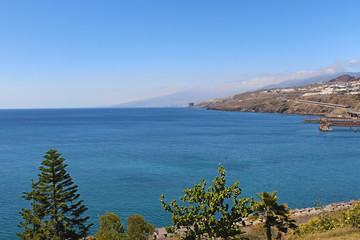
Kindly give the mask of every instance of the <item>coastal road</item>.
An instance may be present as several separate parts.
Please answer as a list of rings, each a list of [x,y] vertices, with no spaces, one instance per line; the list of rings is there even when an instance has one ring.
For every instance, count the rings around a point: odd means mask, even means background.
[[[293,101],[303,103],[313,104],[322,106],[331,107],[336,107],[345,109],[352,117],[359,117],[360,115],[360,113],[355,111],[348,106],[337,104],[327,103],[312,101],[296,99],[287,99],[283,97],[280,97],[280,99],[288,101]]]

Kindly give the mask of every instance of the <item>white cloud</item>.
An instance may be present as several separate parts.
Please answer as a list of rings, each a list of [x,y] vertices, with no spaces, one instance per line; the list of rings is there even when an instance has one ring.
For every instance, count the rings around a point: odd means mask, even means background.
[[[358,63],[359,61],[359,59],[352,59],[347,61],[349,63]]]
[[[359,67],[360,65],[360,60],[358,59],[352,59],[347,61],[347,66],[351,68]]]
[[[273,84],[277,84],[286,81],[295,81],[314,77],[333,74],[341,72],[346,71],[346,69],[360,63],[359,59],[354,59],[343,62],[345,61],[338,60],[337,62],[326,67],[325,68],[321,67],[315,70],[302,71],[281,73],[275,74],[266,74],[245,80],[239,81],[220,83],[209,85],[200,86],[200,88],[217,89],[224,91],[226,90],[233,91],[231,90],[244,91],[253,90]]]
[[[350,59],[352,60],[343,61],[339,60],[333,64],[326,67],[322,67],[312,70],[305,70],[293,72],[266,74],[260,75],[250,78],[241,78],[239,73],[237,80],[233,80],[237,77],[234,75],[215,76],[221,79],[232,79],[233,81],[220,82],[209,84],[186,86],[175,86],[158,89],[155,91],[150,91],[143,93],[141,98],[135,99],[137,100],[146,99],[174,94],[183,92],[190,96],[193,94],[193,99],[195,100],[188,99],[184,102],[191,101],[197,101],[200,97],[204,100],[221,97],[231,96],[243,92],[259,89],[269,85],[276,84],[287,81],[297,81],[314,77],[334,74],[345,71],[350,68],[360,63],[359,59]],[[205,79],[209,76],[202,76]],[[195,77],[201,77],[200,75]]]

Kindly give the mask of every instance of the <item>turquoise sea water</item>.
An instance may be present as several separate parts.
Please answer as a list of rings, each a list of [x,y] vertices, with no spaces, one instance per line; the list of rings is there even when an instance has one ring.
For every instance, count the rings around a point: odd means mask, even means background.
[[[167,201],[179,197],[184,189],[200,182],[201,177],[212,180],[217,173],[218,164],[221,162],[227,171],[228,185],[239,179],[244,196],[254,196],[257,192],[278,190],[279,201],[288,203],[291,208],[311,207],[315,201],[321,199],[324,204],[360,198],[359,172],[360,168],[360,150],[359,146],[360,132],[355,133],[345,128],[337,128],[333,133],[322,133],[317,130],[317,125],[301,123],[305,116],[273,114],[207,111],[200,109],[172,108],[149,108],[147,109],[66,109],[44,110],[0,110],[0,239],[16,239],[15,233],[20,230],[16,227],[20,220],[19,210],[30,206],[21,197],[23,191],[30,191],[32,178],[37,178],[38,169],[46,151],[52,148],[62,153],[69,165],[67,169],[73,178],[83,199],[93,223],[92,234],[98,229],[98,216],[108,211],[116,213],[125,222],[128,215],[138,213],[157,227],[170,224],[170,215],[164,212],[159,202],[161,194],[165,194]]]

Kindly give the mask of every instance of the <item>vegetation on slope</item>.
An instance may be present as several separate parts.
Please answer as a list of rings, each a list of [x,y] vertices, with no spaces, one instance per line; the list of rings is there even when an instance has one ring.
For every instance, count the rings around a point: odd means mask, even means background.
[[[294,236],[287,239],[296,240],[356,240],[360,239],[360,233],[359,229],[355,228],[352,228],[346,227],[344,228],[331,230],[326,232],[319,233],[315,233],[304,235],[298,236]]]
[[[345,109],[332,107],[321,106],[313,104],[300,102],[295,100],[304,100],[327,103],[337,104],[349,106],[356,111],[360,111],[360,95],[353,90],[350,95],[345,92],[334,91],[325,94],[316,89],[334,86],[335,87],[348,84],[356,83],[360,82],[360,78],[355,78],[345,75],[325,83],[318,83],[305,86],[283,89],[275,89],[261,90],[234,95],[233,97],[206,101],[198,104],[194,107],[201,108],[205,108],[209,110],[234,111],[249,112],[283,113],[290,114],[317,115],[340,116],[349,117]],[[314,90],[312,95],[307,92],[312,90]]]

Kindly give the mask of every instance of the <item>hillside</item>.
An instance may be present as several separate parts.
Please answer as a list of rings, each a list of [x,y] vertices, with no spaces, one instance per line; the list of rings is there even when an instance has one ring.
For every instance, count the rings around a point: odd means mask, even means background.
[[[300,86],[289,88],[277,88],[261,90],[234,95],[233,97],[228,98],[216,99],[203,102],[194,106],[197,108],[205,108],[209,110],[252,112],[281,113],[294,114],[317,115],[338,116],[349,117],[345,109],[343,108],[321,106],[309,103],[299,102],[296,100],[303,100],[327,103],[338,104],[348,106],[356,111],[360,111],[360,77],[356,78],[349,75],[343,75],[324,83],[317,83],[304,86]]]

